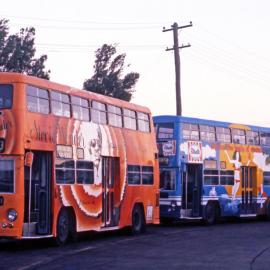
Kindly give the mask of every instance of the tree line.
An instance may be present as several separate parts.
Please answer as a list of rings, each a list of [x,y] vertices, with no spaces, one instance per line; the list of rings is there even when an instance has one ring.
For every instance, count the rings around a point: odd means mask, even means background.
[[[135,86],[139,78],[139,73],[135,72],[124,74],[125,60],[127,54],[117,54],[116,45],[108,44],[104,44],[95,51],[95,61],[93,66],[94,70],[94,74],[83,82],[83,89],[105,95],[128,101],[130,101],[135,90]],[[45,64],[48,58],[46,54],[40,56],[39,58],[35,57],[36,52],[35,43],[35,28],[31,27],[21,28],[19,32],[14,34],[10,34],[8,25],[9,21],[6,19],[0,19],[0,72],[17,72],[49,80],[51,71],[45,68]]]

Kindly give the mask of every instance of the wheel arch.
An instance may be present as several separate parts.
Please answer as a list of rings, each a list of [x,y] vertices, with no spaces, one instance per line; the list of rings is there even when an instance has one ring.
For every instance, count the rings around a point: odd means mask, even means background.
[[[212,223],[214,223],[220,218],[221,214],[221,208],[218,200],[209,200],[205,206],[203,212],[203,216],[204,222],[205,220],[208,225],[208,222],[206,220],[207,219],[206,214],[206,210],[208,206],[214,206],[215,208],[215,221]]]
[[[69,216],[70,220],[74,225],[77,232],[77,220],[75,211],[73,207],[71,206],[65,207],[67,209]]]
[[[207,205],[210,204],[214,204],[215,205],[217,210],[220,212],[221,210],[220,204],[218,200],[209,200],[205,206],[205,209]]]
[[[132,225],[132,215],[133,211],[136,206],[140,207],[141,210],[143,215],[144,221],[146,224],[146,219],[144,205],[142,201],[135,201],[131,209],[129,216],[129,224]]]
[[[77,223],[76,214],[72,206],[66,206],[68,207],[62,206],[59,210],[57,215],[56,222],[56,232],[55,236],[57,245],[59,246],[64,245],[68,242],[70,241],[75,242],[77,239]],[[58,232],[59,227],[58,227],[61,222],[61,220],[59,224],[59,219],[63,216],[61,215],[65,216],[66,214],[66,228],[68,229],[65,229],[67,233],[66,235],[67,235],[64,241],[61,240],[61,236],[58,235],[59,231]]]

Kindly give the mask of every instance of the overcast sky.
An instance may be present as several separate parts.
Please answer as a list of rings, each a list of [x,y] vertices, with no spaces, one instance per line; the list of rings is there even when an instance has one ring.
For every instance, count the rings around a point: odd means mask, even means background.
[[[270,2],[266,0],[176,0],[169,1],[149,0],[130,1],[126,0],[103,1],[81,0],[48,0],[44,1],[30,0],[8,0],[1,4],[0,17],[8,19],[11,33],[18,32],[21,27],[35,26],[37,55],[48,54],[47,68],[51,70],[51,80],[60,83],[81,88],[85,79],[89,78],[93,75],[94,53],[103,43],[118,44],[118,53],[126,53],[126,63],[130,65],[125,72],[135,71],[141,74],[132,102],[147,106],[151,109],[154,115],[163,114],[175,114],[175,76],[173,51],[166,52],[165,48],[173,46],[173,32],[162,32],[163,27],[169,28],[175,21],[181,26],[193,21],[193,26],[179,31],[179,44],[186,44],[190,43],[192,47],[181,50],[181,79],[183,115],[195,117],[266,126],[270,126],[270,41],[269,37],[270,15]]]

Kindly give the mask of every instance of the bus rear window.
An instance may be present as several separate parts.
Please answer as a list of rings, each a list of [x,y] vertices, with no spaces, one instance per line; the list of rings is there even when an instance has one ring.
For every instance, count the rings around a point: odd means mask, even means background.
[[[156,126],[157,138],[160,139],[171,139],[173,138],[174,128],[174,124],[172,123],[158,123]]]
[[[13,86],[9,84],[0,84],[0,109],[7,109],[12,107],[13,93]]]
[[[0,160],[0,193],[13,193],[14,191],[14,161],[12,160]]]

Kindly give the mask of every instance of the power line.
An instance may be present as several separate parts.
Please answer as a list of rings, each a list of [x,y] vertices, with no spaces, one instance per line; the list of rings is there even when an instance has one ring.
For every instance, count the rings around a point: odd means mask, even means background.
[[[237,54],[233,55],[229,52],[223,51],[211,46],[203,46],[206,45],[202,43],[198,43],[194,43],[199,45],[195,47],[197,48],[199,47],[199,51],[197,49],[198,55],[205,56],[205,59],[215,62],[234,70],[239,70],[237,71],[246,74],[244,75],[248,75],[251,77],[256,77],[260,79],[264,81],[265,77],[269,77],[269,74],[265,66],[261,66],[258,64],[254,65],[251,61],[251,60],[246,57],[244,58],[246,59],[239,58]],[[193,51],[196,52],[196,49]]]
[[[265,67],[257,65],[255,70],[255,66],[251,64],[249,59],[244,59],[238,58],[235,56],[228,54],[228,55],[221,52],[220,51],[205,47],[199,43],[194,43],[196,44],[200,44],[197,46],[200,46],[199,50],[197,50],[198,54],[204,55],[209,59],[216,62],[226,65],[234,69],[237,68],[240,70],[256,76],[257,75],[262,76],[262,74],[264,74],[268,75],[268,73]]]
[[[140,21],[140,22],[120,21],[119,22],[113,21],[85,21],[75,20],[55,19],[49,18],[31,17],[15,16],[5,15],[1,14],[0,17],[7,18],[12,18],[20,20],[41,21],[48,22],[66,23],[74,25],[72,24],[77,24],[104,25],[119,25],[122,27],[121,28],[126,26],[126,25],[131,26],[152,27],[156,27],[154,28],[161,27],[159,26],[165,22],[149,22],[145,21],[145,22]]]
[[[102,27],[100,25],[99,27],[95,26],[73,26],[75,25],[70,26],[64,25],[66,26],[54,25],[33,25],[34,28],[60,30],[66,30],[70,31],[72,30],[91,31],[110,31],[112,30],[119,31],[142,30],[148,31],[149,30],[157,29],[160,27],[152,26],[128,26],[124,25],[120,27],[119,25],[118,27],[108,26],[110,25]],[[22,27],[21,26],[21,24],[17,23],[13,23],[10,25]]]
[[[266,56],[264,55],[263,57],[257,53],[257,49],[256,51],[252,51],[244,47],[243,47],[236,43],[231,40],[228,40],[216,33],[210,31],[202,27],[199,27],[203,30],[202,31],[218,40],[219,40],[223,42],[223,44],[226,43],[232,47],[236,48],[241,53],[247,52],[246,53],[246,55],[250,55],[248,56],[254,55],[252,56],[258,58],[258,57],[267,62],[270,62],[270,58],[267,58],[267,54]],[[199,37],[195,37],[196,39]]]
[[[35,44],[38,49],[45,49],[49,51],[60,52],[88,52],[93,51],[91,52],[97,51],[95,50],[101,46],[99,45],[95,45],[91,44],[87,45],[78,45],[74,44],[70,45],[66,44],[61,44],[37,43]],[[121,46],[118,46],[124,49],[134,50],[147,51],[160,50],[162,49],[163,45],[148,44],[134,45],[129,45],[121,44]]]
[[[250,76],[245,72],[236,69],[231,66],[222,65],[222,63],[209,59],[207,55],[204,57],[201,53],[197,53],[191,52],[191,57],[195,60],[192,60],[196,63],[199,62],[205,66],[203,67],[209,66],[207,67],[214,68],[216,72],[217,68],[220,71],[224,74],[224,72],[233,76],[238,80],[240,80],[248,84],[251,82],[262,87],[266,90],[270,91],[270,83],[255,76]]]

